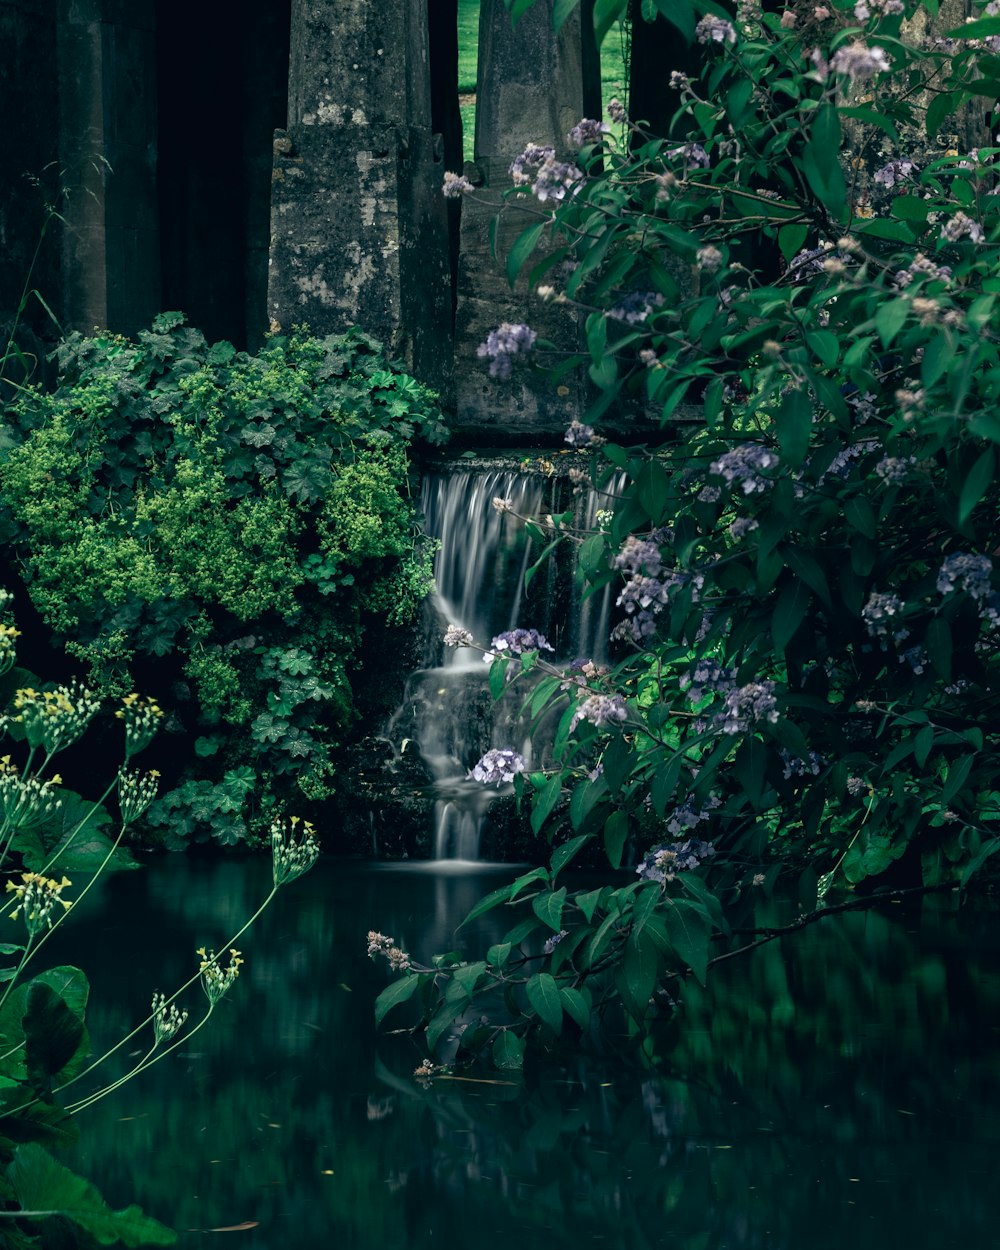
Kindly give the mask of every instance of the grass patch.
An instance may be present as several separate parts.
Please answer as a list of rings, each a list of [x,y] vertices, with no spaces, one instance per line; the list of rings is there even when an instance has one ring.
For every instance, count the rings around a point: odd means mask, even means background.
[[[459,59],[458,74],[458,92],[461,97],[472,97],[459,102],[462,119],[464,160],[473,160],[480,0],[459,0],[458,9]],[[627,34],[622,23],[616,23],[608,33],[601,50],[601,97],[603,110],[611,98],[625,99],[627,90],[626,56]],[[525,135],[523,141],[528,142],[537,136]]]

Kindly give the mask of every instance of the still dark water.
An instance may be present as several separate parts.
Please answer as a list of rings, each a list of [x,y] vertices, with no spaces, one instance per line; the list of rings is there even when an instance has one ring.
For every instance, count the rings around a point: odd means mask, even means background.
[[[247,964],[208,1028],[163,1063],[81,1115],[82,1142],[73,1163],[118,1207],[132,1201],[179,1230],[185,1249],[231,1240],[246,1250],[415,1250],[442,1246],[560,1250],[584,1246],[694,1250],[844,1250],[1000,1246],[1000,912],[980,904],[959,910],[951,898],[840,917],[718,969],[707,991],[690,990],[668,1069],[652,1073],[620,1059],[570,1056],[567,1066],[512,1081],[441,1080],[424,1090],[410,1077],[421,1056],[407,1039],[375,1035],[371,1005],[387,974],[364,955],[368,928],[391,934],[419,958],[454,947],[456,922],[480,895],[514,873],[322,863],[285,891],[241,945]],[[253,911],[270,884],[267,862],[194,863],[177,858],[109,880],[93,906],[81,906],[54,961],[82,965],[94,987],[89,1022],[96,1049],[112,1043],[146,1013],[153,989],[172,989],[191,974],[198,945],[220,946]]]

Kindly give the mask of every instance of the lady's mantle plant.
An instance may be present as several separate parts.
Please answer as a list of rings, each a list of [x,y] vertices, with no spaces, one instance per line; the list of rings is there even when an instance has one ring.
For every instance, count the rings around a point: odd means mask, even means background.
[[[255,357],[236,352],[227,342],[210,346],[177,315],[164,314],[134,342],[112,335],[70,336],[59,349],[60,381],[54,392],[24,392],[5,413],[0,454],[0,527],[38,612],[71,653],[88,662],[96,689],[116,693],[153,680],[214,777],[185,781],[155,804],[150,815],[170,844],[192,835],[233,843],[268,827],[267,805],[295,782],[302,798],[320,799],[331,790],[332,754],[354,719],[352,683],[364,667],[360,642],[363,617],[389,627],[407,622],[429,586],[429,547],[421,537],[408,490],[408,446],[414,438],[440,442],[445,435],[432,394],[383,358],[376,344],[359,333],[319,340],[300,334],[272,338]]]
[[[409,965],[379,1000],[378,1015],[416,995],[431,1052],[459,1032],[459,1055],[490,1051],[497,1066],[519,1066],[525,1044],[617,1022],[655,1054],[653,1022],[671,1016],[681,980],[732,954],[731,930],[754,926],[753,906],[782,880],[794,887],[810,919],[838,887],[919,889],[968,884],[1000,846],[998,509],[1000,225],[995,100],[1000,99],[1000,20],[995,3],[959,29],[936,31],[937,4],[833,2],[768,11],[744,2],[735,18],[706,3],[664,8],[705,50],[701,77],[670,76],[680,102],[670,137],[653,137],[614,104],[609,125],[585,121],[567,138],[574,170],[554,175],[560,154],[527,148],[508,198],[536,197],[539,220],[514,246],[508,267],[513,279],[544,237],[548,248],[529,278],[542,297],[578,308],[585,326],[588,374],[600,394],[586,421],[630,407],[664,423],[659,447],[606,444],[581,421],[567,435],[599,484],[621,471],[627,485],[610,521],[594,534],[559,533],[579,545],[579,573],[592,594],[613,586],[619,611],[609,669],[583,657],[567,672],[551,669],[535,650],[512,659],[491,648],[495,694],[529,670],[544,674],[528,697],[532,714],[563,706],[551,770],[522,773],[507,759],[503,773],[531,803],[532,826],[556,845],[549,862],[490,895],[471,914],[509,906],[515,926],[477,962],[445,955],[426,968]],[[631,882],[572,892],[558,880],[570,860],[597,841],[614,869],[637,858]],[[525,328],[504,327],[483,348],[500,379],[544,349]]]

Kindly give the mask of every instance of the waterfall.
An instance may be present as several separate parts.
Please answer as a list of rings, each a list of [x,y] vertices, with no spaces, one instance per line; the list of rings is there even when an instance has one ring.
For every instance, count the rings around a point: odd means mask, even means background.
[[[421,500],[428,533],[441,543],[435,562],[436,591],[428,604],[422,667],[409,676],[403,701],[386,732],[398,751],[419,750],[435,784],[433,854],[436,859],[477,860],[485,815],[498,791],[467,779],[469,770],[491,746],[513,746],[531,763],[532,745],[514,707],[493,704],[488,687],[489,667],[478,650],[443,647],[443,632],[450,623],[468,629],[480,645],[488,645],[493,635],[517,627],[535,627],[548,637],[560,659],[581,655],[603,659],[607,646],[610,589],[583,602],[573,582],[569,548],[564,559],[550,561],[527,588],[524,575],[539,553],[517,515],[535,517],[573,507],[577,526],[593,526],[598,508],[608,506],[607,497],[591,490],[570,497],[568,481],[509,469],[459,469],[426,475]],[[507,501],[510,513],[493,508],[495,497]]]

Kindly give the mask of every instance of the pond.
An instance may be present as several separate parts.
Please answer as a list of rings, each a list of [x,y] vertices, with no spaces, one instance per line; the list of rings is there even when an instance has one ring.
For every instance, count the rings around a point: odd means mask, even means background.
[[[994,1156],[1000,1140],[1000,947],[995,908],[943,899],[838,917],[719,968],[706,989],[690,988],[667,1066],[653,1073],[621,1058],[571,1055],[565,1065],[516,1078],[491,1072],[419,1085],[411,1075],[422,1056],[409,1039],[375,1034],[371,1006],[387,975],[364,955],[368,928],[392,934],[419,958],[454,947],[456,923],[477,898],[516,872],[511,867],[322,863],[287,890],[240,945],[247,963],[207,1029],[158,1066],[81,1114],[82,1141],[72,1162],[117,1207],[133,1201],[180,1231],[180,1247],[202,1246],[229,1232],[245,1250],[414,1250],[443,1245],[556,1249],[574,1246],[802,1249],[994,1246],[998,1243]],[[268,892],[270,865],[262,861],[199,862],[178,857],[107,881],[97,899],[82,906],[55,956],[85,968],[94,987],[89,1022],[96,1049],[112,1044],[146,1013],[153,989],[170,990],[191,974],[198,945],[222,946]]]

